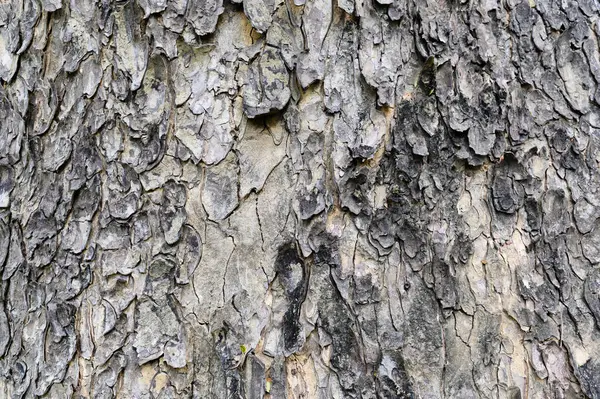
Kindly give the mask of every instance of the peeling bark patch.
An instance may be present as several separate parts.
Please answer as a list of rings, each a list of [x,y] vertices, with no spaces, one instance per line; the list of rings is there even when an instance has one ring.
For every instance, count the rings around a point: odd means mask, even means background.
[[[0,397],[183,398],[600,398],[600,276],[600,97],[599,6],[593,1],[289,0],[25,0],[0,3]]]

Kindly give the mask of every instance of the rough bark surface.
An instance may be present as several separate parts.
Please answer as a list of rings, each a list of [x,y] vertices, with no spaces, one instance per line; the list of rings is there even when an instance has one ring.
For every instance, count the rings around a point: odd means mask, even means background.
[[[600,105],[599,3],[591,0],[0,0],[0,398],[203,398],[600,398]]]

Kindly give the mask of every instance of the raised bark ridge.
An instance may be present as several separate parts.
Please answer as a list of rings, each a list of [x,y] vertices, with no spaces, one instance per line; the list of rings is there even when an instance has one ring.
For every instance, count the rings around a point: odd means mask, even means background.
[[[0,0],[0,397],[186,398],[600,398],[600,101],[599,6],[597,1],[520,0]]]

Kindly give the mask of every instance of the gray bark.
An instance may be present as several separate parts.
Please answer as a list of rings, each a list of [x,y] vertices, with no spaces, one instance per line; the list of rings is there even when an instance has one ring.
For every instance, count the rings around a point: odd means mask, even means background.
[[[592,0],[0,0],[0,398],[18,398],[600,398],[600,105],[599,2]]]

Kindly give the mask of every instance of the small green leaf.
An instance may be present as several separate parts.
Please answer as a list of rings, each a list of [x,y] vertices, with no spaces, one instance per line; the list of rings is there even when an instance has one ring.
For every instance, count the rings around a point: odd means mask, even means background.
[[[272,385],[271,379],[267,378],[265,386],[265,391],[266,393],[270,393],[270,392]]]

